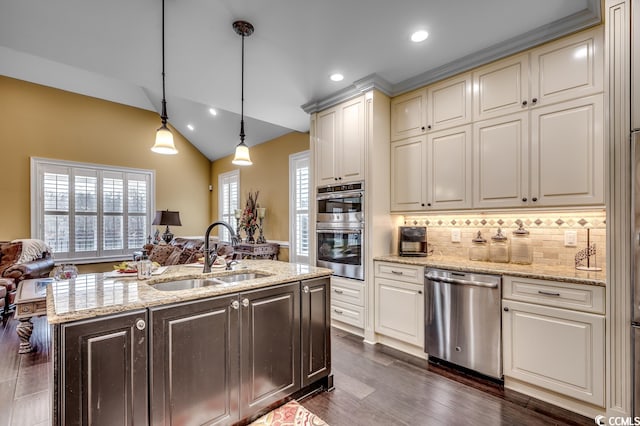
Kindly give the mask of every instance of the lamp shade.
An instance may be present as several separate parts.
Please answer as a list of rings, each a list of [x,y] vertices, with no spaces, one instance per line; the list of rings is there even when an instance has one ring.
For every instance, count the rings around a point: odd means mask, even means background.
[[[180,216],[178,211],[173,211],[165,210],[163,211],[156,211],[156,214],[152,224],[153,225],[181,226]]]
[[[164,124],[157,130],[155,143],[151,150],[154,152],[161,154],[166,154],[170,155],[177,154],[178,152],[174,144],[172,132]]]
[[[232,164],[244,166],[252,165],[252,162],[250,158],[249,149],[245,143],[239,143],[236,148],[234,159],[232,160]]]

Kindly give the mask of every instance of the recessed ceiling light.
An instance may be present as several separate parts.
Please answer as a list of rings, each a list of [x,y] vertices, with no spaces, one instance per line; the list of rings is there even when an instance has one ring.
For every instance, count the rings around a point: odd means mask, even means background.
[[[428,31],[420,30],[415,32],[411,35],[411,41],[416,42],[421,42],[427,39],[429,34],[428,35]]]
[[[194,131],[194,126],[192,124],[188,124],[187,127],[189,130]]]
[[[213,108],[210,108],[209,111],[211,115],[215,116],[217,115],[217,111]]]
[[[335,82],[343,81],[344,77],[342,74],[338,73],[335,73],[330,75],[330,79]]]

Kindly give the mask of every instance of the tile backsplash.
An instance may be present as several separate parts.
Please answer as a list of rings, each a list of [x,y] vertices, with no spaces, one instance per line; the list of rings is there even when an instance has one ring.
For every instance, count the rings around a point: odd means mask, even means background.
[[[470,212],[455,214],[408,215],[397,217],[397,225],[426,226],[428,241],[435,254],[439,254],[467,258],[473,240],[479,230],[489,243],[490,237],[496,234],[498,227],[511,239],[513,231],[517,229],[520,223],[529,231],[533,250],[533,264],[560,265],[574,265],[576,252],[587,247],[587,230],[589,230],[589,242],[596,245],[595,264],[604,268],[606,259],[606,212],[602,210],[586,210],[582,211],[534,212],[521,213],[517,212],[487,213]],[[577,247],[568,247],[564,245],[565,231],[577,231]],[[451,242],[452,230],[458,230],[460,234],[460,242]],[[590,266],[594,266],[592,257]]]

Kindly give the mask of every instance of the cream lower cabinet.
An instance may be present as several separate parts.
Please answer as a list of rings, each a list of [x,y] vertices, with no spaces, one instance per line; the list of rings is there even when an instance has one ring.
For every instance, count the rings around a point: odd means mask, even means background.
[[[604,288],[585,286],[578,286],[573,290],[570,285],[560,283],[556,286],[537,280],[515,279],[504,277],[504,296],[535,301],[530,303],[507,299],[502,301],[503,365],[506,386],[511,378],[578,400],[602,407],[605,403],[605,315],[545,305],[566,306],[594,311],[604,307]]]
[[[415,266],[380,262],[376,262],[375,269],[376,276],[374,280],[375,290],[375,332],[415,346],[424,347],[424,268]]]
[[[359,329],[363,329],[365,324],[365,290],[363,281],[333,276],[331,279],[331,305],[330,314],[333,325],[340,327],[340,322]]]

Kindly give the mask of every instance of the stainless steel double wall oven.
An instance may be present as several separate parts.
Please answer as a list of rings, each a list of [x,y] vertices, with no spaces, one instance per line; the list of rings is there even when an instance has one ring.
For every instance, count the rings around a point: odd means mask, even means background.
[[[348,184],[343,184],[320,187],[317,189],[316,206],[316,240],[317,266],[333,269],[335,275],[353,279],[364,280],[364,225],[365,221],[364,210],[365,197],[364,192],[364,182],[356,182]]]

